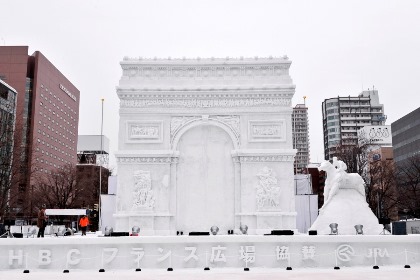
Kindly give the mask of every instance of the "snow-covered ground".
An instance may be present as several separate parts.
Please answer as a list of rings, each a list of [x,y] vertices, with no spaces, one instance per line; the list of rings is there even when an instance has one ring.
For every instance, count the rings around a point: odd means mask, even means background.
[[[379,279],[383,280],[392,279],[399,279],[410,280],[419,279],[420,275],[420,266],[414,266],[408,269],[398,266],[391,266],[387,267],[383,266],[378,269],[372,269],[372,267],[357,267],[349,268],[343,267],[339,270],[329,269],[295,269],[291,271],[287,271],[283,269],[270,269],[256,268],[249,271],[244,271],[241,269],[214,269],[207,271],[196,269],[189,269],[175,270],[171,272],[153,269],[149,270],[145,269],[140,272],[121,270],[111,270],[101,273],[97,271],[76,270],[72,270],[68,273],[56,270],[31,270],[29,274],[24,274],[22,270],[8,271],[0,271],[0,279],[5,279],[9,280],[18,279],[51,280],[64,279],[90,280],[94,279],[107,280],[111,280],[122,279],[127,280],[136,279],[157,279],[162,280],[171,279],[194,280],[198,279],[203,280],[211,279],[232,280],[252,280],[290,279],[297,280],[304,279],[319,280],[332,279],[336,280],[345,279],[364,279],[362,280]]]

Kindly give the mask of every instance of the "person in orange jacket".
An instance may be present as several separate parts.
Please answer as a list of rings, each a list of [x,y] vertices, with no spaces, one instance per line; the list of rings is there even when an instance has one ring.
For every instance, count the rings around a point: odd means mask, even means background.
[[[79,225],[82,231],[82,236],[87,234],[86,233],[87,227],[90,223],[88,218],[87,215],[84,215],[79,221]]]

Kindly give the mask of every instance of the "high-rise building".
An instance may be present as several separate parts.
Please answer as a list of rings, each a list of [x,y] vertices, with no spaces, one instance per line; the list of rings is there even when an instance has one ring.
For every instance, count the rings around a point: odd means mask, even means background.
[[[391,124],[393,146],[394,160],[397,170],[399,171],[397,176],[399,203],[399,213],[400,217],[420,218],[420,197],[419,192],[420,188],[419,175],[420,149],[420,107],[402,117]],[[411,233],[418,233],[418,230],[414,231],[412,229]],[[407,223],[407,229],[410,227]]]
[[[32,186],[36,184],[35,179],[44,174],[50,174],[53,170],[62,168],[67,164],[76,164],[77,160],[76,152],[77,148],[78,123],[79,115],[79,100],[80,92],[41,52],[37,51],[28,56],[28,46],[0,46],[0,77],[17,91],[17,96],[15,141],[14,146],[19,149],[20,157],[18,180],[11,190],[10,205],[10,215],[16,217],[30,215],[36,210],[36,206],[28,205],[27,201],[31,193]]]
[[[409,158],[416,155],[420,156],[420,107],[415,110],[399,119],[391,124],[392,132],[392,140],[393,144],[394,160],[396,164],[400,163]]]
[[[295,149],[297,149],[297,153],[295,157],[294,167],[295,175],[303,172],[306,170],[309,163],[309,136],[308,113],[308,109],[305,104],[297,104],[293,109],[292,115],[293,147]]]
[[[384,106],[379,103],[379,96],[377,90],[368,90],[363,92],[356,96],[339,97],[325,99],[322,105],[323,128],[324,142],[324,156],[326,160],[330,160],[335,154],[336,147],[340,145],[358,145],[358,138],[357,131],[361,128],[367,125],[374,125],[379,126],[384,124],[386,120],[386,116],[384,113]]]

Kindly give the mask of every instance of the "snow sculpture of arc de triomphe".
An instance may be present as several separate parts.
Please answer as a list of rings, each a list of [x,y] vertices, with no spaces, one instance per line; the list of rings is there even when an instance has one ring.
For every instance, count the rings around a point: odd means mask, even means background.
[[[296,223],[293,181],[293,162],[296,151],[292,147],[291,102],[295,88],[289,73],[291,62],[286,56],[281,58],[171,59],[160,59],[124,58],[121,64],[122,74],[117,91],[120,102],[119,143],[117,155],[118,175],[117,209],[114,215],[116,222],[116,231],[129,231],[134,226],[139,226],[143,235],[171,235],[179,231],[186,233],[193,231],[208,231],[213,224],[220,228],[220,233],[225,234],[231,229],[238,230],[241,224],[248,226],[250,234],[268,232],[272,229],[296,229]]]

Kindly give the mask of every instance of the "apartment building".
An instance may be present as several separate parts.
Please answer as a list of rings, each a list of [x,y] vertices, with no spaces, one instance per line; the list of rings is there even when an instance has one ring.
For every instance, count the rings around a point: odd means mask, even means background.
[[[309,152],[310,145],[309,142],[309,132],[308,111],[308,107],[304,104],[298,104],[293,108],[292,117],[292,122],[293,148],[297,150],[294,163],[294,170],[295,174],[305,173],[310,159]]]
[[[377,90],[368,90],[363,92],[356,96],[337,97],[325,99],[322,105],[323,130],[324,142],[324,156],[326,160],[330,160],[335,154],[336,147],[340,145],[358,145],[358,130],[363,127],[369,125],[380,126],[385,124],[386,116],[384,113],[384,105],[379,103],[379,95]]]

